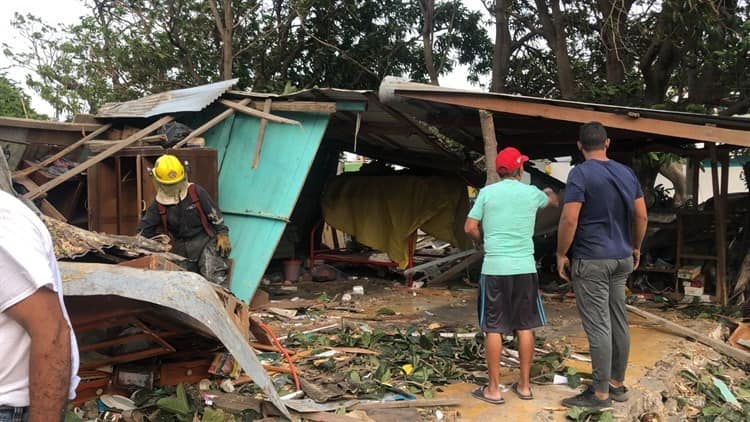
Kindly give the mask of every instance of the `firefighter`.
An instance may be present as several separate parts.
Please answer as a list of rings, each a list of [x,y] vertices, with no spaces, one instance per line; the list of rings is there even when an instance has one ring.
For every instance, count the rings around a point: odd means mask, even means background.
[[[224,223],[222,214],[209,194],[200,186],[188,181],[184,166],[176,156],[165,154],[157,159],[151,173],[157,192],[155,200],[146,211],[138,226],[137,231],[140,235],[150,238],[156,235],[160,231],[170,236],[173,244],[172,252],[188,259],[180,264],[187,270],[199,273],[212,282],[228,287],[228,274],[229,266],[227,258],[231,250],[227,227]]]

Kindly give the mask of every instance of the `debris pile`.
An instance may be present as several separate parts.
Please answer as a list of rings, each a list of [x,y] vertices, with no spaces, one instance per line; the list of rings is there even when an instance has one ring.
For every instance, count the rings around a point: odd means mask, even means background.
[[[745,421],[750,419],[750,378],[746,377],[739,379],[734,379],[724,373],[721,365],[709,365],[696,372],[686,368],[679,373],[683,381],[677,384],[677,388],[680,393],[676,398],[678,409],[684,409],[688,417],[701,421]]]

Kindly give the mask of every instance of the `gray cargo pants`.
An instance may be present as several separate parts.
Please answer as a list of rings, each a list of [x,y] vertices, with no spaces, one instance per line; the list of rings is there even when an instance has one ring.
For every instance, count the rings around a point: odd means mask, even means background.
[[[576,301],[584,329],[588,337],[593,369],[593,386],[597,392],[608,392],[610,378],[621,382],[624,380],[629,353],[630,342],[626,306],[626,294],[625,290],[627,277],[633,270],[633,259],[630,257],[625,259],[597,260],[574,259],[571,265],[571,272]]]

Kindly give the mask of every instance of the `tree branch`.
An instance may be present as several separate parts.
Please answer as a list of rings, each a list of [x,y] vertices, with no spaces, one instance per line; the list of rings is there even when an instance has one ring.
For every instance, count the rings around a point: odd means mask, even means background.
[[[310,32],[307,28],[305,24],[305,16],[301,14],[295,8],[295,11],[300,18],[301,24],[301,29],[309,36],[314,40],[322,45],[331,49],[339,53],[342,58],[352,63],[367,73],[376,78],[380,78],[377,73],[368,68],[358,61],[349,56],[345,51],[338,47],[319,38]]]
[[[448,37],[452,34],[454,30],[455,22],[456,15],[458,11],[458,0],[455,0],[453,4],[453,10],[451,16],[447,33]],[[448,54],[450,50],[446,49],[441,56],[440,63],[436,71],[438,75],[442,73],[447,61]]]
[[[225,33],[224,26],[222,22],[222,18],[219,12],[218,7],[216,0],[208,0],[219,34],[223,38]]]

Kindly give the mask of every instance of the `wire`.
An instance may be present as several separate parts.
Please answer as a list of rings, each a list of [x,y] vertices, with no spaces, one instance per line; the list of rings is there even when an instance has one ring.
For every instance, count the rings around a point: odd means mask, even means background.
[[[290,355],[286,349],[282,345],[269,326],[261,322],[258,322],[258,326],[266,332],[274,343],[276,347],[286,360],[290,367],[290,371],[295,384],[296,390],[301,390],[299,378],[297,372]]]

